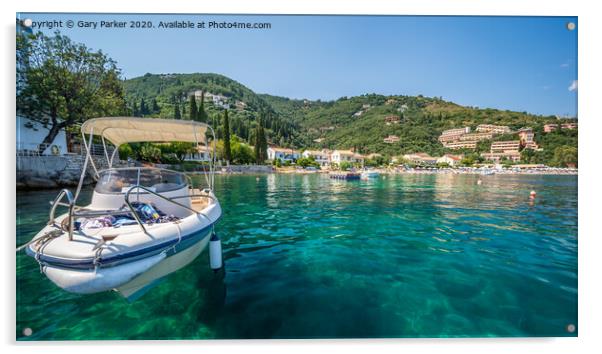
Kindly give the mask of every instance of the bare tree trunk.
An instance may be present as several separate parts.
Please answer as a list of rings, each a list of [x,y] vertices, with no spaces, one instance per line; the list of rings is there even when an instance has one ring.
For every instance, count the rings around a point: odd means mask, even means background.
[[[41,155],[46,149],[54,140],[64,126],[64,124],[62,123],[57,123],[53,124],[47,135],[38,147],[38,151]]]

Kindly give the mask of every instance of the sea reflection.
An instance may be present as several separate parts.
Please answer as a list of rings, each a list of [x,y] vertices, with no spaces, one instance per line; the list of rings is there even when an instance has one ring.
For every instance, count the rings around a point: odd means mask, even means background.
[[[320,174],[296,175],[273,174],[257,176],[217,176],[216,192],[225,213],[216,230],[223,241],[225,272],[216,275],[209,269],[206,251],[187,267],[174,273],[132,305],[109,293],[90,297],[73,296],[55,288],[40,275],[33,260],[18,254],[17,336],[25,326],[34,328],[33,339],[80,339],[255,338],[463,336],[553,336],[576,335],[565,332],[567,324],[577,322],[577,185],[575,176],[419,175],[385,176],[369,181],[339,181]],[[19,193],[18,242],[23,242],[43,224],[47,210],[38,193]],[[535,201],[529,199],[530,190],[538,191]]]

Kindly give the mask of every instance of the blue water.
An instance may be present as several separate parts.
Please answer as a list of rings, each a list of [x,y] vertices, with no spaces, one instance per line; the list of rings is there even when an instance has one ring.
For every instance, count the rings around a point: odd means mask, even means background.
[[[217,176],[216,191],[225,213],[217,229],[223,241],[226,271],[215,274],[209,269],[206,251],[187,267],[171,275],[132,304],[115,293],[76,295],[61,291],[40,273],[36,261],[20,253],[17,257],[17,336],[19,340],[67,340],[67,339],[350,338],[353,337],[577,336],[578,326],[577,326],[577,176],[470,175],[404,175],[365,181],[334,181],[323,175]],[[28,241],[47,221],[48,202],[58,191],[17,192],[17,244]],[[528,196],[531,190],[537,190],[537,198],[532,202]],[[31,328],[32,336],[23,336],[24,328]],[[571,333],[566,326],[575,325],[577,330]]]

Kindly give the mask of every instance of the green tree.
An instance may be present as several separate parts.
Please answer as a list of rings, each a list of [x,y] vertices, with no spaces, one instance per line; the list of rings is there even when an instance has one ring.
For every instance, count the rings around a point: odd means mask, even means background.
[[[61,130],[82,122],[92,117],[122,115],[128,114],[120,77],[120,72],[113,60],[100,51],[95,52],[81,44],[72,42],[68,37],[58,34],[49,38],[40,32],[36,34],[18,33],[16,40],[17,80],[17,112],[50,128],[39,147],[42,152],[45,146],[53,141]]]
[[[149,111],[145,101],[144,98],[141,98],[140,105],[140,115],[143,116],[148,115],[149,113]]]
[[[201,91],[201,95],[200,102],[198,109],[197,115],[197,119],[202,122],[207,122],[208,120],[208,116],[204,106],[204,91]]]
[[[174,105],[174,119],[181,119],[181,116],[179,104],[176,102]]]
[[[157,103],[157,100],[154,98],[153,97],[152,104],[152,113],[158,113],[160,112],[160,108]]]
[[[228,114],[228,110],[225,110],[224,113],[223,121],[224,151],[224,157],[227,162],[230,163],[232,159],[232,155],[230,141],[230,130]]]
[[[158,147],[153,144],[149,143],[144,143],[139,147],[138,154],[139,160],[150,162],[161,162],[162,151]]]
[[[557,147],[554,151],[554,156],[552,162],[554,166],[564,167],[573,166],[577,166],[578,160],[578,152],[577,148],[573,146],[563,145],[564,146]]]
[[[254,146],[255,150],[254,152],[255,158],[257,164],[263,164],[267,158],[267,141],[261,119],[259,119],[256,129]]]
[[[197,121],[198,119],[198,110],[195,97],[196,96],[192,95],[190,97],[189,117],[189,119],[193,121]]]

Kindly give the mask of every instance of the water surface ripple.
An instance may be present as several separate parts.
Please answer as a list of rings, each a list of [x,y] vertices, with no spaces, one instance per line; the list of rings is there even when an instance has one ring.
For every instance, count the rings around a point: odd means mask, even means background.
[[[382,177],[373,181],[334,181],[323,175],[265,175],[261,176],[217,176],[215,189],[225,212],[217,230],[223,241],[226,271],[216,275],[209,269],[207,251],[187,267],[171,275],[139,300],[130,304],[114,292],[83,296],[62,292],[41,274],[35,261],[21,253],[17,257],[17,339],[190,339],[213,338],[311,338],[497,336],[573,336],[566,329],[568,324],[577,324],[577,176],[529,176],[411,175]],[[27,242],[44,224],[48,215],[47,203],[58,191],[17,192],[17,243]],[[34,335],[24,338],[21,331],[29,326]],[[528,200],[530,190],[539,192],[535,201]]]

